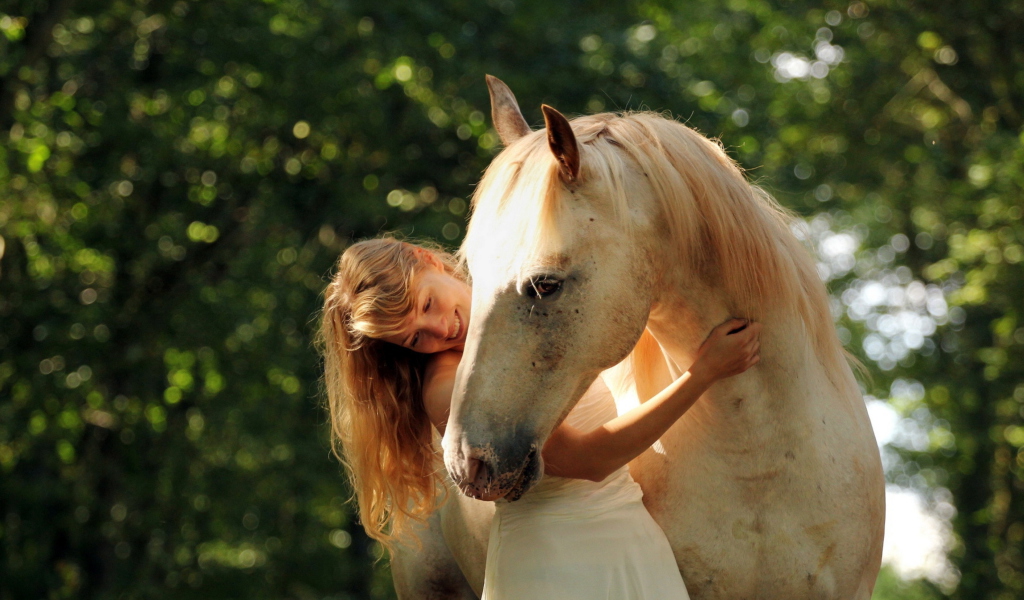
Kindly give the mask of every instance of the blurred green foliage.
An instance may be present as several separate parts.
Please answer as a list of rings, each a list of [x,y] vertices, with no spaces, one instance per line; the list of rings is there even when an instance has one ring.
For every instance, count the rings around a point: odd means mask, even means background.
[[[499,147],[490,124],[484,73],[499,75],[516,91],[528,120],[539,124],[542,101],[571,113],[645,108],[667,110],[722,141],[753,176],[810,223],[806,236],[823,253],[822,274],[832,285],[842,335],[875,373],[868,393],[886,400],[904,419],[886,453],[892,483],[921,490],[937,508],[952,506],[955,573],[940,585],[904,583],[884,570],[875,597],[1017,598],[1024,594],[1024,261],[1023,1],[824,0],[639,1],[614,7],[602,2],[237,0],[12,0],[0,10],[0,598],[386,598],[392,595],[386,567],[355,521],[338,466],[329,456],[312,337],[321,290],[335,258],[350,240],[394,229],[455,244],[461,236],[473,183]]]

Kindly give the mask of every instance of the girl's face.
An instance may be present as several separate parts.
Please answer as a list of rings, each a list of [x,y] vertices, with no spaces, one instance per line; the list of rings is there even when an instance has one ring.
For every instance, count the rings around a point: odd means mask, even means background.
[[[410,291],[414,300],[414,308],[406,318],[400,332],[384,339],[417,352],[430,354],[449,350],[463,350],[470,317],[471,291],[469,285],[446,272],[439,262],[432,255],[424,259],[424,266],[415,279]]]

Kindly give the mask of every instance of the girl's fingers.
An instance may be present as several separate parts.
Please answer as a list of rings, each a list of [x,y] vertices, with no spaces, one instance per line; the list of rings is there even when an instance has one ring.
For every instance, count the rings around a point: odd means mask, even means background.
[[[741,348],[747,345],[756,338],[756,337],[751,334],[749,328],[736,333],[729,334],[727,339],[738,347]]]
[[[749,320],[738,318],[732,318],[721,325],[720,329],[724,330],[724,334],[734,334],[745,330],[749,324]]]

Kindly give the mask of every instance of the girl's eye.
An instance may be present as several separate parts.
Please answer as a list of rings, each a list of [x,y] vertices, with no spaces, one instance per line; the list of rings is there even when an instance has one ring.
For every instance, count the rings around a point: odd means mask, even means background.
[[[423,310],[426,312],[428,311],[432,304],[432,298],[428,298]]]
[[[415,348],[419,340],[420,335],[418,331],[414,336],[409,346]]]

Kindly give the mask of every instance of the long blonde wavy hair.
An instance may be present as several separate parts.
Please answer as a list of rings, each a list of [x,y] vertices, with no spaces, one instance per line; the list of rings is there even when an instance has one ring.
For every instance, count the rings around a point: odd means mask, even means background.
[[[336,272],[326,290],[317,344],[324,358],[324,377],[332,435],[332,448],[347,470],[366,534],[389,547],[402,535],[410,520],[423,521],[436,506],[440,479],[440,463],[432,443],[432,429],[422,401],[423,372],[429,357],[382,340],[399,331],[415,300],[412,289],[418,274],[425,264],[422,251],[436,255],[448,273],[464,282],[465,276],[453,256],[439,248],[414,245],[390,236],[353,243],[340,257]]]

